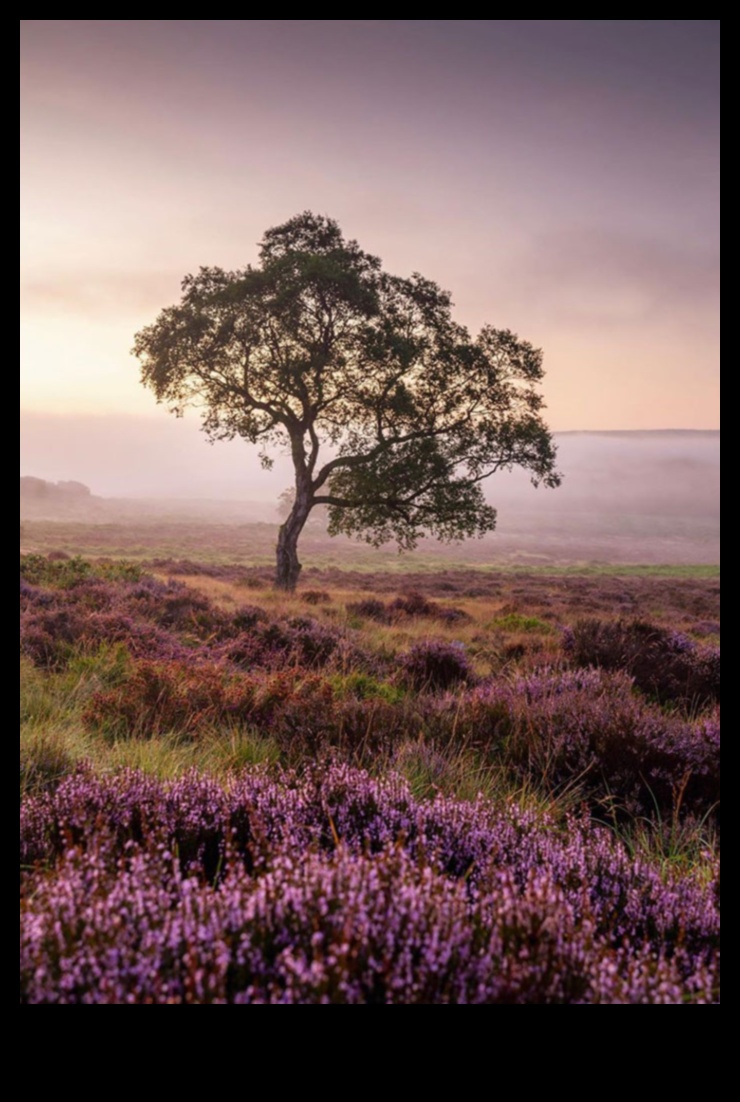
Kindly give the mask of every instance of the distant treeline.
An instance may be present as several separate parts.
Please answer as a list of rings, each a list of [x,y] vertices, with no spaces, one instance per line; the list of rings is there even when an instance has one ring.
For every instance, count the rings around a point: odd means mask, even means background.
[[[43,479],[31,476],[20,476],[20,493],[21,499],[56,501],[67,501],[71,498],[83,498],[91,496],[91,491],[88,486],[80,482],[72,480],[68,481],[50,482]]]

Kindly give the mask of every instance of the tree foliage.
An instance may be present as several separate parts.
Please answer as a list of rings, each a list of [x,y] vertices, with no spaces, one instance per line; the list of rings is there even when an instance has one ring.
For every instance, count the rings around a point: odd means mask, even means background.
[[[377,544],[391,539],[408,550],[426,533],[449,541],[479,535],[495,528],[496,512],[484,499],[481,483],[495,471],[521,466],[530,471],[533,483],[558,486],[554,444],[541,416],[542,353],[510,331],[485,326],[475,339],[452,318],[450,295],[417,273],[406,279],[383,272],[379,259],[366,253],[329,218],[306,212],[266,232],[259,248],[259,264],[235,272],[206,266],[182,281],[182,299],[136,335],[134,353],[140,359],[143,382],[178,415],[189,405],[201,408],[204,430],[212,440],[240,437],[259,446],[262,463],[270,467],[275,446],[288,444],[295,472],[295,501],[279,534],[277,585],[292,589],[298,577],[297,540],[312,507],[328,505],[330,533],[347,533]]]

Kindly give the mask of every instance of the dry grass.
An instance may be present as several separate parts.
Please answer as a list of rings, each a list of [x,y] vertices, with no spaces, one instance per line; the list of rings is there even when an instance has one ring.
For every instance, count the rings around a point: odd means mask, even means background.
[[[524,655],[534,649],[555,649],[557,629],[586,614],[610,618],[639,617],[704,638],[719,634],[720,606],[720,580],[713,578],[648,577],[506,574],[489,575],[465,570],[451,580],[448,571],[427,575],[387,576],[381,572],[361,579],[350,576],[345,584],[332,584],[330,578],[312,576],[293,596],[267,588],[247,589],[240,578],[177,573],[176,577],[197,589],[227,610],[243,604],[255,604],[276,616],[308,616],[326,623],[361,627],[380,646],[394,650],[431,637],[477,645],[485,641],[496,647],[513,645]],[[386,601],[410,591],[420,592],[434,603],[463,610],[470,622],[450,624],[424,616],[412,617],[399,615],[392,624],[384,625],[348,612],[348,607],[374,595]],[[304,594],[317,588],[326,592],[330,600],[316,604],[306,603]],[[168,570],[152,571],[164,579],[171,575]]]

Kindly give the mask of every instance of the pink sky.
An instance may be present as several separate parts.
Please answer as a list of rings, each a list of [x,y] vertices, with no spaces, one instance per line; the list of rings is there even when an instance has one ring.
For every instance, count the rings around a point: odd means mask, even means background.
[[[419,271],[452,292],[457,319],[475,330],[484,323],[511,329],[545,350],[547,419],[553,429],[715,428],[719,425],[717,141],[717,23],[713,21],[434,21],[22,20],[22,324],[21,395],[23,408],[39,413],[165,415],[139,383],[138,366],[130,354],[133,334],[179,297],[180,279],[203,264],[236,269],[256,260],[256,245],[266,229],[305,209],[329,215],[397,275]]]

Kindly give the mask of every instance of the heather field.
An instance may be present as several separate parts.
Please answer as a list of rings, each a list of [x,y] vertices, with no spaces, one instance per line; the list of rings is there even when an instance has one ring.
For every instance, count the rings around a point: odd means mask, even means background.
[[[720,811],[719,20],[21,19],[20,922],[20,1004],[719,1004]]]
[[[719,578],[712,569],[489,569],[437,561],[414,573],[370,568],[370,560],[307,569],[294,596],[273,592],[264,564],[243,565],[166,542],[166,531],[122,560],[112,544],[99,559],[39,526],[21,563],[21,1001],[28,1003],[716,1003],[719,997]]]

